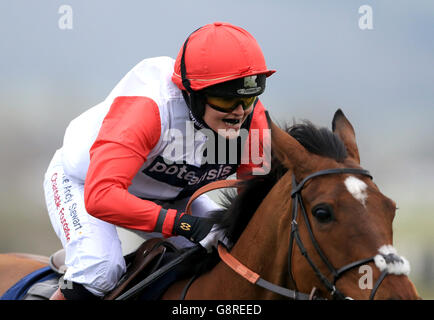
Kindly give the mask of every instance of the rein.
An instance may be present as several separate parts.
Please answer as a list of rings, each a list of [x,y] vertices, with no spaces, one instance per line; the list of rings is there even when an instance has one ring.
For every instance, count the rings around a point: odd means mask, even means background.
[[[291,198],[293,198],[292,205],[292,215],[290,241],[288,252],[288,271],[290,280],[296,289],[297,287],[292,274],[292,254],[295,241],[301,252],[319,279],[334,299],[353,299],[346,296],[336,288],[336,283],[343,274],[352,269],[370,262],[374,262],[375,256],[359,260],[348,264],[336,270],[328,260],[320,248],[318,243],[315,238],[303,203],[301,192],[307,181],[319,176],[334,174],[359,174],[373,178],[367,170],[352,168],[335,168],[318,171],[304,178],[301,182],[297,184],[294,173],[292,176],[292,185]],[[260,275],[249,269],[230,254],[225,246],[219,241],[218,248],[218,252],[221,259],[224,262],[234,271],[251,283],[288,298],[295,300],[319,300],[319,297],[315,296],[316,289],[315,286],[310,294],[308,294],[289,289],[269,282],[261,278]],[[332,282],[324,275],[310,257],[304,246],[300,236],[297,222],[299,207],[300,207],[310,238],[316,251],[333,276]],[[192,195],[187,204],[185,212],[191,215],[191,204],[196,198],[205,193],[214,190],[222,188],[233,188],[238,186],[241,180],[238,179],[234,180],[223,180],[212,182],[199,189]],[[380,275],[371,292],[369,299],[374,299],[377,290],[388,273],[386,268]],[[184,290],[182,297],[184,297],[192,280]]]
[[[295,300],[305,300],[320,299],[313,296],[315,288],[310,295],[292,290],[276,285],[265,280],[240,262],[228,252],[227,248],[220,241],[218,244],[218,253],[222,261],[226,263],[229,267],[249,282],[286,297]],[[201,195],[210,191],[225,188],[236,188],[242,180],[238,179],[233,180],[221,180],[212,182],[198,189],[190,198],[187,204],[185,212],[191,215],[191,205],[194,200]],[[183,299],[192,283],[197,277],[193,277],[189,282],[182,292],[181,297]]]
[[[221,243],[219,243],[218,248],[218,252],[221,259],[233,270],[251,283],[283,296],[295,300],[323,300],[319,298],[314,296],[315,288],[312,291],[310,295],[286,288],[279,286],[267,281],[260,277],[260,275],[254,272],[241,263],[227,251],[226,247]]]

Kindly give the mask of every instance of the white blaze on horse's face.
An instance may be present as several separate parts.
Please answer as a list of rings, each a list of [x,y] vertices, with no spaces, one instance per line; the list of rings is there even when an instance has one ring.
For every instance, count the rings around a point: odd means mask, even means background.
[[[366,183],[359,179],[353,176],[349,176],[344,182],[345,185],[350,194],[356,199],[361,202],[364,207],[366,203],[366,200],[368,196],[366,191],[367,187]]]

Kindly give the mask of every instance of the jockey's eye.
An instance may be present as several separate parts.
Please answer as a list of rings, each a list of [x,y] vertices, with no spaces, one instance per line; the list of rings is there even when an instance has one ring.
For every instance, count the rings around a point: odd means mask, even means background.
[[[329,205],[325,204],[320,204],[315,206],[312,210],[312,215],[321,223],[326,223],[330,222],[335,219],[334,218],[333,211],[331,207]]]

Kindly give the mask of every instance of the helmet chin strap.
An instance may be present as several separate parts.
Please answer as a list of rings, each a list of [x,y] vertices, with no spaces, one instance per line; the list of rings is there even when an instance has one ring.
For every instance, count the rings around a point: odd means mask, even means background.
[[[196,93],[192,93],[188,94],[186,91],[182,91],[183,96],[186,103],[190,111],[190,117],[191,119],[200,129],[205,128],[212,130],[203,120],[204,113],[205,109],[204,99],[201,95]]]
[[[194,115],[190,109],[189,114],[190,118],[194,123],[194,125],[200,129],[202,129],[206,128],[212,130],[205,122],[197,120],[195,116]]]

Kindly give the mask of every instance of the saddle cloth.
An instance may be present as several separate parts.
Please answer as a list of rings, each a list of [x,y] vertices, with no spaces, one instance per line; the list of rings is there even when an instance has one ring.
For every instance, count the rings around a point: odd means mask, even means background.
[[[44,283],[45,281],[49,281],[53,282],[57,285],[59,276],[48,266],[43,268],[42,268],[31,273],[20,280],[5,292],[0,299],[1,300],[21,300],[25,297],[29,290],[33,286],[38,283]],[[57,287],[50,293],[52,293],[58,288]]]

